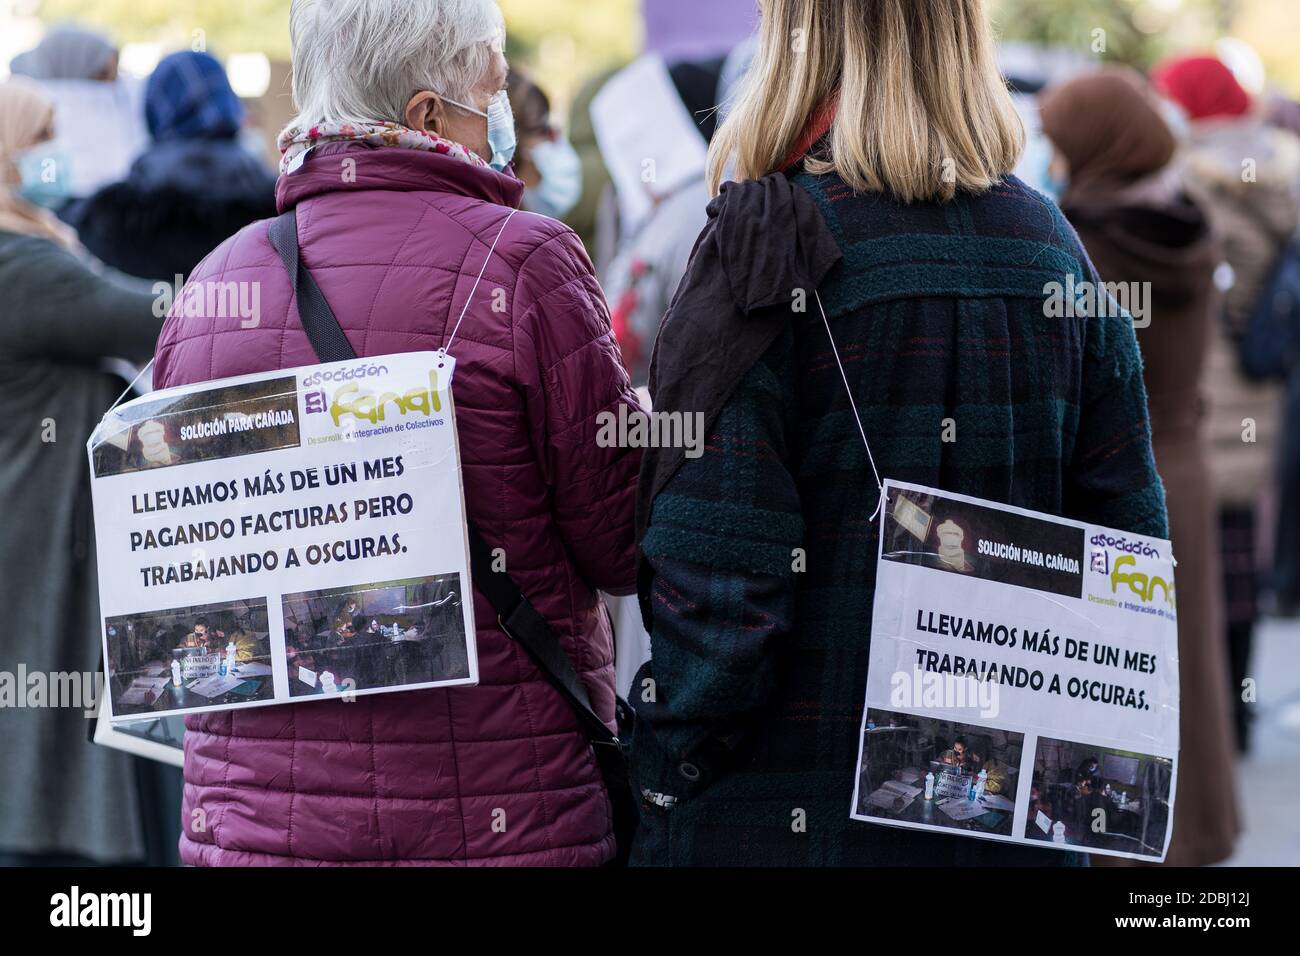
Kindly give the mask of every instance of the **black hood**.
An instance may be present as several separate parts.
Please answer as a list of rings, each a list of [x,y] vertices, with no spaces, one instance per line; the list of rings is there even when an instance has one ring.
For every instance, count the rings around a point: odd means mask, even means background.
[[[790,306],[801,290],[811,308],[812,295],[842,255],[813,197],[779,172],[758,180],[726,184],[707,208],[708,221],[696,243],[688,271],[662,323],[654,348],[649,379],[656,412],[703,413],[706,435],[733,391],[791,319]],[[684,461],[684,448],[647,449],[643,462],[637,509],[638,540],[645,530],[651,502]]]
[[[1166,200],[1147,200],[1137,197],[1106,202],[1068,204],[1063,210],[1081,236],[1093,260],[1113,260],[1129,275],[1140,275],[1151,283],[1156,300],[1168,305],[1179,305],[1202,293],[1207,277],[1211,276],[1221,257],[1217,241],[1207,216],[1198,204],[1184,194],[1179,193]],[[1098,261],[1099,269],[1106,279],[1110,270]]]

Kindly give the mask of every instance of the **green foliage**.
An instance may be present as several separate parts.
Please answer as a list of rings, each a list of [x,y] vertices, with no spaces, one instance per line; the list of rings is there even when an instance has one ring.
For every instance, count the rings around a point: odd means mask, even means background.
[[[992,0],[992,10],[1000,35],[1006,38],[1074,48],[1084,52],[1093,52],[1098,30],[1104,31],[1104,51],[1099,58],[1127,63],[1146,68],[1173,49],[1212,39],[1220,19],[1233,4],[1218,0],[1183,0],[1179,6],[1145,0]]]
[[[274,58],[287,59],[289,52],[288,25],[289,0],[42,0],[39,10],[40,19],[50,23],[71,19],[105,28],[117,42],[161,42],[166,53],[173,49],[194,47],[196,40],[202,40],[205,48],[218,56],[238,52],[261,51]]]
[[[274,58],[289,58],[288,19],[290,0],[40,0],[39,15],[46,22],[74,19],[107,29],[117,42],[161,42],[165,50],[192,46],[196,39],[203,39],[207,48],[218,55],[259,50]],[[640,45],[640,23],[637,0],[500,0],[508,25],[510,58],[529,67],[541,78],[567,87],[633,56]]]
[[[1216,37],[1235,30],[1261,50],[1275,78],[1300,89],[1300,70],[1294,54],[1296,0],[1057,0],[989,0],[999,33],[1006,38],[1056,44],[1090,52],[1097,28],[1105,31],[1105,58],[1146,67],[1170,52],[1206,46]],[[147,41],[161,43],[165,51],[192,46],[197,38],[218,55],[258,50],[276,59],[289,58],[288,20],[289,0],[40,0],[39,15],[47,22],[73,18],[105,28],[120,42]],[[632,58],[641,45],[639,0],[500,0],[509,28],[508,52],[513,62],[528,69],[562,107],[585,79]]]

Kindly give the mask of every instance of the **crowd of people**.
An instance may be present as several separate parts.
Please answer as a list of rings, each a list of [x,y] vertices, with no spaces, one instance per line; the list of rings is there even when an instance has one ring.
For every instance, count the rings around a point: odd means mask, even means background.
[[[162,59],[144,87],[145,148],[121,181],[51,203],[20,159],[56,133],[51,81],[117,82],[117,50],[94,32],[62,26],[13,63],[0,99],[0,397],[22,420],[0,434],[0,491],[12,510],[1,536],[10,619],[31,622],[0,641],[0,658],[54,671],[99,669],[100,636],[84,440],[128,384],[105,361],[152,362],[156,388],[316,363],[266,220],[294,209],[303,258],[359,356],[441,348],[456,325],[456,408],[467,514],[554,632],[603,722],[614,728],[620,692],[636,712],[629,764],[641,817],[631,855],[638,864],[1071,864],[1069,853],[867,826],[847,818],[870,638],[879,475],[1171,540],[1178,556],[1182,760],[1229,770],[1249,743],[1251,638],[1263,610],[1300,604],[1297,544],[1277,517],[1300,509],[1300,352],[1284,265],[1300,256],[1300,136],[1294,106],[1250,92],[1215,55],[1181,54],[1149,72],[1108,64],[1016,88],[1034,101],[1028,134],[999,63],[983,0],[912,6],[908,0],[760,0],[757,33],[735,48],[681,61],[639,60],[631,101],[605,73],[573,103],[565,137],[545,91],[506,61],[502,15],[493,0],[294,0],[290,17],[296,118],[279,134],[279,175],[245,146],[245,112],[216,57],[187,50]],[[411,863],[604,865],[618,852],[603,776],[571,708],[476,592],[479,686],[398,694],[187,718],[184,806],[139,798],[145,782],[125,756],[86,746],[77,715],[25,714],[0,736],[0,859],[142,861],[151,845],[138,806],[163,804],[175,822],[220,813],[221,829],[182,831],[179,860],[196,865]],[[1190,772],[1180,776],[1169,863],[1197,865],[1229,858],[1241,826],[1230,784],[1209,790]],[[701,413],[709,431],[704,455],[597,442],[597,416],[646,410]],[[159,317],[155,281],[259,283],[261,319]],[[1144,313],[1046,319],[1045,284],[1064,279],[1148,290]],[[313,672],[357,646],[377,624],[352,608],[288,636],[290,661]],[[944,759],[974,773],[990,762],[957,739]],[[362,653],[350,664],[363,684],[380,679]],[[388,768],[383,788],[372,785],[376,752]],[[806,810],[807,831],[790,829],[790,808]],[[670,181],[642,174],[650,155]]]

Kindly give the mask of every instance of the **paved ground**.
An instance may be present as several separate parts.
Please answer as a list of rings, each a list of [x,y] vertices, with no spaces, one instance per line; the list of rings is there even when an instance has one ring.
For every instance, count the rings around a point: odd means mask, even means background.
[[[1300,621],[1271,622],[1260,630],[1251,669],[1258,682],[1259,699],[1252,753],[1240,764],[1238,790],[1243,809],[1245,830],[1236,854],[1226,865],[1297,866],[1300,861]]]

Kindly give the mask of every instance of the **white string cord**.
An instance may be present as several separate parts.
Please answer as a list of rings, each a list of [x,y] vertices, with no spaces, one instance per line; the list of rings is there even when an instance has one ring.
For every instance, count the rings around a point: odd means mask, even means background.
[[[844,385],[850,405],[880,493],[877,506],[868,520],[874,521],[879,514],[884,502],[884,491],[882,482],[871,451],[849,382],[836,345],[832,331],[818,292],[813,291],[821,313],[830,342],[832,351]]]
[[[125,396],[135,387],[136,383],[140,381],[144,374],[150,370],[154,362],[153,358],[150,359],[131,382],[124,391],[112,404],[108,410],[110,412],[120,404]]]
[[[492,244],[458,319],[446,344],[442,350],[445,354],[449,354],[452,344],[471,303],[492,256],[505,230],[513,216],[518,210],[512,209],[503,224]]]

